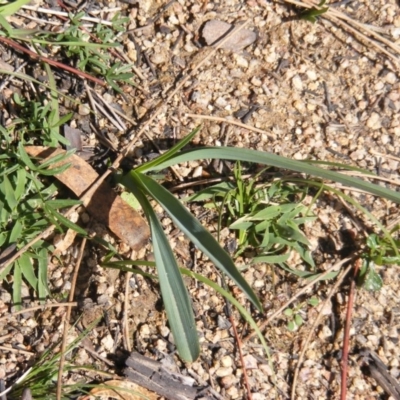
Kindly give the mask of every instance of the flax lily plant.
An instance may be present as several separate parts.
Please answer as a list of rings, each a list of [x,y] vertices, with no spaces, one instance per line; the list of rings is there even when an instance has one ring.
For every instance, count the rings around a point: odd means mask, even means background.
[[[215,265],[219,270],[233,280],[258,310],[263,311],[260,302],[251,288],[236,267],[232,259],[207,229],[203,227],[200,223],[174,195],[147,174],[151,172],[156,172],[177,164],[194,160],[217,159],[256,163],[294,171],[322,179],[336,182],[400,203],[400,193],[362,180],[324,169],[314,165],[310,162],[297,161],[273,154],[249,149],[226,147],[207,147],[182,150],[191,140],[199,129],[196,129],[167,152],[159,157],[141,165],[123,176],[120,182],[135,195],[142,207],[150,224],[155,261],[158,272],[161,291],[168,319],[178,351],[182,359],[189,362],[195,360],[199,355],[200,349],[193,312],[189,296],[182,278],[181,273],[168,240],[149,200],[152,199],[158,202],[175,224]]]

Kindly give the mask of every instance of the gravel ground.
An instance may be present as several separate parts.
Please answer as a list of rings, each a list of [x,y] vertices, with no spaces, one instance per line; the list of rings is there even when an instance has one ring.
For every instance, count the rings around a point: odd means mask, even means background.
[[[399,167],[400,106],[399,63],[332,21],[321,18],[315,24],[295,18],[298,11],[288,3],[278,2],[226,0],[222,2],[187,0],[167,1],[144,0],[106,3],[107,8],[121,7],[130,20],[128,31],[121,36],[125,55],[135,66],[138,88],[124,87],[124,97],[99,90],[107,101],[117,104],[128,117],[136,121],[138,126],[121,133],[106,121],[99,120],[113,146],[118,149],[129,141],[152,112],[163,103],[161,111],[147,130],[148,137],[138,141],[132,155],[139,163],[155,150],[149,137],[162,149],[200,124],[202,128],[194,143],[202,145],[224,145],[263,150],[300,160],[307,159],[345,163],[371,170],[388,179],[396,179]],[[225,399],[249,398],[243,380],[243,370],[230,324],[221,298],[204,286],[188,280],[201,338],[202,354],[198,361],[186,366],[173,356],[174,347],[159,301],[158,287],[144,278],[100,268],[101,251],[89,244],[85,250],[78,286],[80,307],[76,314],[84,313],[81,322],[83,329],[108,309],[108,325],[103,322],[90,334],[87,343],[76,352],[76,364],[92,363],[100,369],[106,368],[101,358],[93,358],[93,351],[105,358],[121,349],[134,349],[194,378],[197,383],[209,385]],[[359,291],[355,302],[351,333],[347,399],[388,398],[383,388],[363,372],[360,348],[366,348],[378,355],[395,379],[400,375],[399,332],[400,322],[398,270],[390,267],[380,270],[385,286],[377,293]],[[297,299],[305,323],[295,332],[288,332],[283,314],[263,329],[271,352],[273,371],[256,339],[241,343],[253,400],[290,398],[294,372],[299,356],[319,309],[301,305],[313,294],[324,300],[333,283],[326,280]],[[322,312],[324,317],[313,332],[300,369],[293,399],[339,398],[341,350],[349,284],[345,281]],[[12,379],[17,371],[23,372],[30,360],[59,339],[62,332],[61,309],[26,313],[3,324],[3,343],[17,345],[26,352],[0,351],[0,379]],[[312,244],[319,269],[325,270],[352,252],[352,242],[340,232],[361,233],[366,228],[359,223],[357,213],[327,195],[312,207],[319,219],[305,231]],[[245,270],[245,276],[259,294],[267,316],[254,316],[260,324],[307,283],[265,264]],[[397,45],[400,37],[400,8],[395,0],[355,1],[332,4],[333,8],[364,24]],[[243,20],[249,21],[246,31],[226,49],[220,49],[189,79],[167,105],[166,98],[188,66],[194,67],[211,52],[212,35],[218,27],[212,26],[204,33],[207,21],[221,21],[234,25]],[[184,237],[177,233],[168,218],[163,217],[162,222],[182,263],[215,280],[219,279],[211,263],[194,250]],[[398,208],[390,202],[351,192],[386,226],[398,217]],[[53,288],[59,292],[68,291],[74,261],[49,265],[49,276]],[[89,116],[81,105],[74,118],[76,127],[81,129],[85,146],[99,147],[97,136],[87,130]],[[207,175],[206,165],[189,162],[176,170],[182,180]],[[234,318],[241,338],[251,332],[234,311]],[[0,309],[4,316],[9,312],[10,296],[3,289]],[[91,228],[115,244],[115,239],[99,224]],[[124,341],[123,314],[129,323],[131,343]],[[131,257],[152,259],[149,245]],[[215,232],[215,221],[207,217],[204,221]],[[28,25],[23,12],[16,20]],[[114,12],[103,11],[102,18],[110,18]],[[300,260],[292,259],[292,265],[301,268]],[[247,304],[241,294],[237,293],[239,301]],[[253,42],[243,48],[242,40]],[[81,99],[90,106],[84,92]],[[192,209],[200,216],[203,209]],[[128,253],[128,249],[121,245],[121,252]],[[100,7],[90,1],[88,7]],[[230,122],[246,124],[248,128]]]

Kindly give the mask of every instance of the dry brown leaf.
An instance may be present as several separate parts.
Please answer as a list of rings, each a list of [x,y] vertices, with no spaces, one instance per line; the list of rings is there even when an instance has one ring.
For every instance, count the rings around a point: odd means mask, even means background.
[[[140,214],[120,198],[112,189],[107,182],[103,182],[94,194],[86,208],[95,220],[106,225],[119,238],[127,243],[133,249],[137,251],[143,247],[149,238],[149,228],[146,222],[140,215]],[[52,168],[61,166],[68,163],[72,165],[67,170],[54,176],[61,182],[71,190],[79,197],[97,180],[99,176],[95,170],[85,161],[76,155],[72,155],[66,160],[52,165]],[[65,152],[64,150],[38,146],[26,146],[25,149],[29,155],[41,158],[46,159]]]
[[[91,390],[90,395],[91,393],[90,399],[97,399],[100,397],[108,399],[127,400],[142,400],[146,399],[151,400],[156,400],[160,397],[153,392],[136,384],[132,382],[127,381],[111,380],[112,381],[105,382],[104,386],[100,386]]]

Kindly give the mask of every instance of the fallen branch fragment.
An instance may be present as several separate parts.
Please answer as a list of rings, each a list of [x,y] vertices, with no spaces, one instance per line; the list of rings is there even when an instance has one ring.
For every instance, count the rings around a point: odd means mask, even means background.
[[[208,389],[207,387],[192,386],[193,379],[190,377],[170,372],[162,366],[162,364],[149,358],[143,356],[135,352],[130,355],[126,362],[127,367],[124,371],[125,376],[131,381],[156,393],[161,396],[164,396],[170,400],[190,400],[198,398],[206,398],[210,400],[216,399]]]
[[[369,375],[384,389],[387,394],[396,400],[400,400],[400,386],[398,381],[391,375],[387,366],[381,360],[376,353],[366,348],[360,350],[362,369]]]

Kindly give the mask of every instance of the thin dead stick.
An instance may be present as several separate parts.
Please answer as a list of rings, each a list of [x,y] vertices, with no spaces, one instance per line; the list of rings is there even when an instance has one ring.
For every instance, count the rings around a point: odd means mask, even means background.
[[[34,355],[35,353],[21,349],[7,346],[1,345],[0,346],[0,350],[4,350],[16,353],[18,353],[30,356]]]
[[[96,103],[95,103],[93,98],[91,94],[90,88],[87,83],[88,82],[84,81],[84,85],[89,101],[90,104],[92,108],[95,120],[96,124],[97,123],[98,117],[98,115],[96,107]]]
[[[12,75],[8,75],[3,81],[0,85],[0,91],[1,91],[5,88],[9,81],[10,82],[13,78],[13,76]],[[27,62],[24,62],[14,70],[13,73],[17,73],[27,65]]]
[[[17,12],[15,15],[19,16],[19,17],[28,19],[36,22],[42,25],[62,26],[61,22],[57,21],[53,21],[41,19],[24,13]]]
[[[375,30],[370,28],[368,25],[361,23],[356,20],[349,17],[344,13],[336,9],[331,7],[328,11],[329,11],[328,15],[332,14],[334,16],[357,26],[358,28],[363,30],[393,50],[398,54],[400,54],[400,48],[394,41],[392,42],[387,39],[381,35]],[[367,38],[369,41],[371,39]]]
[[[140,70],[140,69],[135,66],[132,62],[121,50],[122,49],[115,48],[115,51],[131,66],[133,72],[143,81],[147,80],[146,79],[145,77]]]
[[[123,124],[121,125],[116,119],[111,116],[109,112],[95,100],[96,107],[103,115],[105,117],[120,131],[122,132],[126,130],[126,126]]]
[[[63,319],[64,325],[63,334],[60,352],[60,359],[59,364],[57,384],[56,399],[61,400],[62,396],[62,382],[63,368],[65,360],[65,352],[67,341],[67,335],[68,333],[71,314],[72,307],[68,307],[65,315]],[[79,256],[75,268],[71,283],[71,289],[69,295],[69,302],[73,301],[79,269],[82,261],[84,249],[87,241],[86,237],[83,237],[79,252]]]
[[[348,175],[352,176],[365,178],[370,179],[379,180],[379,181],[391,183],[395,185],[400,186],[400,181],[383,177],[378,175],[374,175],[366,174],[361,172],[355,171],[341,171],[340,173],[344,175]]]
[[[129,301],[129,281],[132,275],[132,271],[131,273],[130,271],[126,273],[125,294],[124,304],[123,323],[123,336],[125,344],[125,350],[131,352],[132,350],[130,343],[129,336],[130,338],[129,329],[128,319]]]
[[[400,161],[400,158],[392,155],[390,154],[384,154],[376,151],[372,149],[370,151],[372,154],[380,156],[387,159],[391,159],[396,161]]]
[[[400,54],[400,47],[394,42],[392,42],[381,35],[377,32],[380,31],[380,27],[370,26],[360,22],[350,17],[344,13],[337,9],[333,7],[329,7],[327,11],[320,16],[329,18],[333,16],[340,19],[345,21],[354,25],[358,28],[363,30],[373,37],[389,47],[397,53]],[[296,5],[301,7],[310,8],[320,9],[325,6],[320,6],[316,3],[310,2],[309,1],[305,2],[293,0],[284,0],[285,2]],[[357,34],[361,34],[369,42],[375,43],[377,46],[376,42],[374,42],[364,34],[358,31],[356,31]],[[384,50],[380,45],[379,50]]]
[[[22,310],[17,311],[2,317],[0,317],[0,321],[6,320],[17,315],[21,314],[38,310],[43,310],[47,308],[68,307],[76,307],[77,303],[75,302],[66,302],[64,303],[60,303],[48,304],[30,307]]]
[[[347,390],[347,381],[348,361],[349,349],[350,333],[352,312],[356,295],[356,279],[362,262],[359,257],[354,264],[354,271],[350,286],[345,324],[345,329],[343,343],[343,347],[341,365],[341,400],[346,400]]]
[[[185,113],[184,116],[194,119],[198,118],[199,119],[203,119],[220,122],[224,122],[224,123],[233,125],[252,131],[259,133],[266,134],[270,140],[274,140],[277,138],[270,133],[265,131],[245,124],[237,121],[231,120],[225,118],[196,114]]]
[[[49,235],[54,231],[55,227],[54,225],[51,225],[28,243],[25,245],[11,257],[4,263],[0,265],[0,272],[1,272],[14,262],[16,260],[32,246],[40,240],[47,237]]]
[[[353,259],[349,257],[340,261],[329,268],[323,273],[317,277],[304,287],[275,312],[259,325],[259,329],[261,330],[274,319],[278,316],[283,314],[281,313],[300,296],[306,292],[316,283],[322,279],[323,279],[330,273],[334,271],[339,269],[342,265]],[[242,340],[245,342],[255,335],[255,333],[251,333]]]
[[[393,61],[394,61],[398,68],[400,65],[400,60],[394,55],[385,49],[377,43],[369,38],[364,34],[352,27],[351,26],[340,19],[334,16],[329,16],[329,19],[341,26],[345,29],[350,31],[372,45],[374,47],[386,55]]]
[[[86,73],[62,63],[40,55],[28,49],[16,42],[8,38],[0,36],[0,41],[17,50],[29,55],[32,58],[46,63],[55,67],[63,69],[76,75],[81,77],[92,81],[104,87],[108,85],[106,82],[100,79],[94,77]]]
[[[137,132],[135,136],[128,145],[124,148],[108,170],[91,185],[80,198],[84,206],[88,204],[93,195],[104,181],[112,172],[118,168],[122,160],[129,152],[134,145],[141,137],[144,133],[150,140],[152,140],[151,136],[147,133],[145,131],[161,112],[165,104],[169,103],[176,93],[198,69],[214,55],[219,48],[233,35],[248,25],[249,20],[234,29],[220,42],[212,50],[201,62],[188,71],[179,83],[177,87],[167,98],[159,103],[154,112],[144,123],[142,128]],[[51,225],[43,232],[29,242],[4,264],[0,265],[0,272],[1,272],[17,259],[34,244],[54,231],[55,226]],[[82,205],[78,204],[68,209],[68,210],[63,216],[67,218]]]
[[[23,8],[22,9],[39,12],[39,13],[43,13],[53,15],[67,17],[68,19],[69,14],[66,12],[58,11],[41,7],[39,7],[26,5],[21,7]],[[112,26],[113,23],[109,21],[104,20],[97,18],[96,18],[84,16],[80,19],[90,22],[110,26]]]
[[[352,264],[343,271],[341,273],[337,279],[335,285],[331,289],[328,294],[326,300],[322,304],[320,311],[311,328],[306,340],[303,345],[303,347],[298,360],[294,374],[292,387],[291,394],[291,400],[295,400],[295,392],[298,376],[304,357],[307,347],[316,328],[322,318],[324,309],[328,304],[347,274],[348,274],[352,267]]]
[[[126,128],[125,124],[121,121],[118,115],[114,112],[114,108],[109,105],[103,98],[101,95],[99,95],[96,91],[92,90],[92,91],[96,98],[102,102],[104,106],[104,108],[98,104],[97,105],[100,111],[114,124],[116,128],[122,131],[126,131]],[[107,109],[108,111],[105,110]]]
[[[115,109],[112,110],[122,118],[129,122],[132,126],[136,126],[137,125],[136,121],[135,121],[131,118],[130,118],[121,111],[115,108]]]
[[[12,390],[12,388],[16,386],[24,380],[29,374],[32,370],[32,367],[31,367],[21,375],[15,382],[12,386],[0,393],[0,398],[3,398],[6,394]]]

